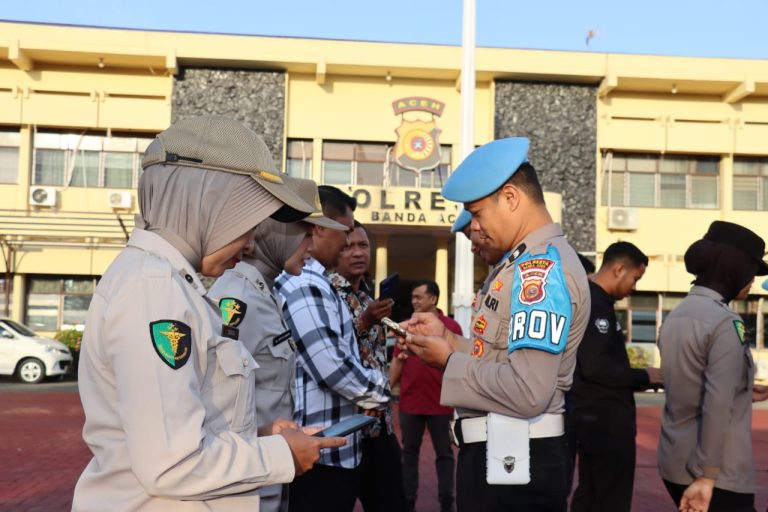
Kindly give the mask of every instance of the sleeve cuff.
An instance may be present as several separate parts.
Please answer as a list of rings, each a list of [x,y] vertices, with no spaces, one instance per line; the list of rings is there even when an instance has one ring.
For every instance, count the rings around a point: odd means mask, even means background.
[[[270,469],[269,484],[277,484],[290,483],[295,478],[295,468],[292,453],[286,440],[281,435],[273,435],[258,438],[258,442],[264,457],[268,460]]]

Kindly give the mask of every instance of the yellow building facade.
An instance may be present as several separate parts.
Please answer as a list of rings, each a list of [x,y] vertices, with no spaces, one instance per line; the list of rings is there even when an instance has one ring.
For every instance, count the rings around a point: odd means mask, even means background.
[[[233,112],[247,120],[251,110],[272,109],[259,117],[275,134],[269,143],[284,172],[344,188],[360,202],[356,217],[369,228],[374,246],[373,280],[398,271],[405,284],[421,278],[435,279],[442,289],[440,307],[451,312],[454,239],[449,230],[458,208],[438,195],[443,181],[460,161],[460,47],[103,29],[0,22],[0,244],[3,250],[2,307],[7,315],[45,333],[82,324],[94,286],[132,230],[141,155],[154,136],[181,115]],[[615,240],[631,240],[652,260],[636,295],[618,305],[632,341],[651,342],[666,312],[681,300],[691,283],[681,258],[689,244],[702,235],[713,219],[742,223],[768,239],[768,61],[693,58],[482,48],[476,49],[475,146],[512,134],[532,137],[532,162],[543,174],[548,204],[578,249],[599,261],[603,250]],[[401,166],[398,142],[410,122],[433,128],[431,143],[440,147],[439,161],[433,169],[416,171]],[[757,351],[765,347],[766,305],[758,282],[749,301],[735,305],[746,318]],[[398,113],[398,100],[442,103],[439,114],[412,111]],[[475,281],[479,284],[487,269],[476,261]],[[272,78],[267,92],[258,83],[266,74]],[[206,70],[195,86],[195,69]]]

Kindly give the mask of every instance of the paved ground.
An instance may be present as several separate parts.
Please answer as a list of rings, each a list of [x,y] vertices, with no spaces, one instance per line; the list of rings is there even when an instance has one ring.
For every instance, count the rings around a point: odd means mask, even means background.
[[[51,512],[70,510],[73,489],[78,476],[91,457],[81,438],[83,414],[74,382],[57,382],[34,386],[17,384],[8,379],[0,379],[0,483],[0,510],[11,512]],[[661,394],[638,395],[638,449],[636,483],[633,510],[637,512],[671,512],[675,509],[665,492],[657,473],[655,453],[659,430],[660,404],[664,402]],[[763,406],[755,410],[753,430],[754,450],[756,456],[758,480],[761,488],[756,501],[758,511],[765,510],[768,499],[768,408]],[[427,436],[422,449],[421,464],[421,486],[417,509],[426,512],[437,511],[436,485],[433,452]]]

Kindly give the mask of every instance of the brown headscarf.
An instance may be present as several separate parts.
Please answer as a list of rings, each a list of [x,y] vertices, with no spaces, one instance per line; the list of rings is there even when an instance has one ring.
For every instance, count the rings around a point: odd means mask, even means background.
[[[293,223],[283,223],[270,219],[266,219],[256,227],[254,231],[255,247],[252,255],[242,260],[256,267],[271,290],[277,277],[283,270],[284,263],[297,249],[306,235],[307,229],[307,224],[303,222]]]
[[[197,271],[201,270],[202,258],[222,248],[256,226],[284,205],[249,176],[180,165],[155,164],[146,168],[139,181],[138,194],[140,213],[136,220],[136,227],[156,233],[176,248]]]

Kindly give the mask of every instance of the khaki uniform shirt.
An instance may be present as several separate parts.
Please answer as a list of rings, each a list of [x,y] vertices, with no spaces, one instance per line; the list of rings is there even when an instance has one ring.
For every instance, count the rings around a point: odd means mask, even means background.
[[[658,452],[659,470],[663,479],[686,486],[699,476],[715,478],[717,488],[740,493],[755,493],[756,485],[751,442],[752,390],[754,377],[754,364],[749,346],[744,340],[744,325],[740,317],[723,302],[720,294],[706,287],[694,286],[687,297],[667,316],[660,331],[659,342],[666,395]]]
[[[259,509],[258,487],[291,481],[295,475],[292,457],[286,441],[280,436],[257,438],[254,408],[256,362],[242,342],[222,336],[222,324],[217,310],[189,264],[176,249],[154,233],[135,229],[127,245],[102,277],[89,307],[80,360],[79,387],[86,419],[82,435],[94,455],[76,485],[73,506],[74,511],[254,511]]]
[[[470,335],[471,349],[469,353],[454,353],[450,358],[443,377],[441,400],[442,405],[458,407],[461,418],[494,412],[520,418],[531,418],[543,413],[562,413],[564,409],[564,395],[571,385],[577,349],[586,327],[590,309],[590,298],[586,276],[575,252],[566,241],[558,224],[549,224],[529,234],[507,259],[492,282],[473,319]]]

